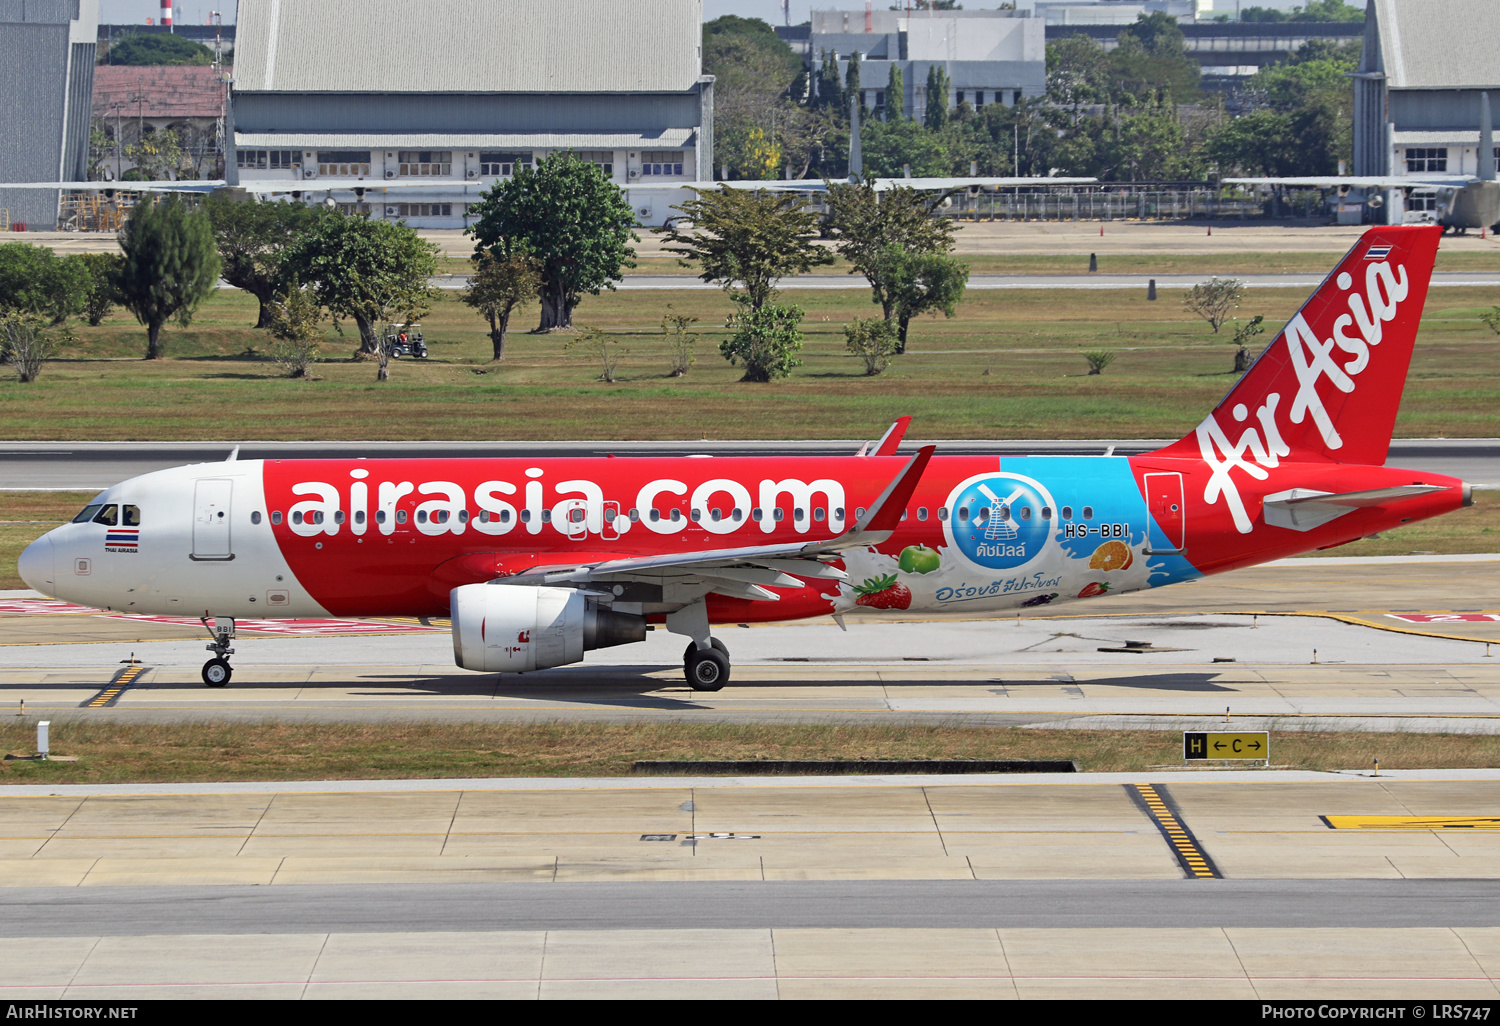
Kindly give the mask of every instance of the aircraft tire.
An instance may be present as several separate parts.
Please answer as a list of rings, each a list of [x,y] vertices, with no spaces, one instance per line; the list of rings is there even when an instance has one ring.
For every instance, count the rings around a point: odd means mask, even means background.
[[[722,654],[727,661],[729,655],[727,648],[716,636],[709,639],[711,648]],[[684,663],[688,660],[697,649],[696,642],[692,642],[687,647],[684,653]]]
[[[685,673],[688,684],[695,691],[715,692],[721,690],[728,683],[730,675],[730,664],[726,654],[716,647],[701,652],[694,646],[689,653],[685,662]]]
[[[220,688],[228,685],[232,676],[232,668],[227,660],[220,658],[215,658],[206,662],[202,669],[202,680],[207,687]]]

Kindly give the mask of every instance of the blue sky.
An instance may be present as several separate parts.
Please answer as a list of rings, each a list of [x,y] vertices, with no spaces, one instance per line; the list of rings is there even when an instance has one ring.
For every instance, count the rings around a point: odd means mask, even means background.
[[[726,14],[761,18],[773,24],[782,23],[782,0],[704,0],[705,18],[710,19]],[[155,18],[159,15],[160,0],[101,0],[101,21],[108,23],[143,23],[147,17]],[[215,9],[223,10],[226,22],[233,20],[234,0],[174,0],[174,20],[178,23],[202,24]],[[813,0],[791,0],[792,24],[807,21]],[[1299,5],[1304,0],[1244,0],[1245,6],[1289,7]],[[855,0],[817,0],[820,8],[862,9],[863,4]],[[971,0],[968,6],[976,8],[998,7],[998,0]],[[1215,0],[1219,9],[1233,9],[1233,0]],[[880,0],[879,6],[889,6],[891,0]],[[626,2],[626,0],[603,0],[603,2]]]

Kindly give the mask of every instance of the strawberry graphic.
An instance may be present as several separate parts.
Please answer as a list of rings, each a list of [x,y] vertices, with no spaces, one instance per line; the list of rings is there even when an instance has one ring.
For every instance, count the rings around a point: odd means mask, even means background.
[[[1105,583],[1096,583],[1087,584],[1078,594],[1078,598],[1086,598],[1095,597],[1107,593],[1112,585]]]
[[[856,600],[856,604],[877,609],[909,609],[913,598],[910,590],[904,585],[898,583],[896,575],[888,574],[866,580],[863,584],[854,587],[859,596]]]

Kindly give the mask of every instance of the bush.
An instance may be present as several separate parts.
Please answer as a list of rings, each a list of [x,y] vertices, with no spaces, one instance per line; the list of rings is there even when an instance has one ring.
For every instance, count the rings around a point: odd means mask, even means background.
[[[792,369],[802,363],[795,355],[802,349],[803,337],[799,327],[805,313],[800,307],[769,303],[757,309],[750,309],[748,301],[740,303],[741,313],[732,318],[729,324],[734,333],[721,344],[721,354],[733,365],[744,363],[745,373],[741,381],[766,382],[789,375]]]
[[[0,324],[0,352],[3,356],[3,361],[13,364],[21,382],[28,383],[36,380],[44,362],[54,356],[60,342],[59,338],[34,318],[12,317]]]
[[[890,323],[882,318],[856,319],[845,327],[846,350],[864,360],[867,376],[879,375],[886,367],[891,357],[896,354],[898,346],[897,335]]]
[[[1113,351],[1105,350],[1091,350],[1083,353],[1089,367],[1088,375],[1099,375],[1110,364],[1114,361],[1116,355]]]
[[[319,325],[324,311],[312,292],[293,283],[272,307],[270,330],[276,340],[271,349],[272,359],[289,378],[307,378],[310,365],[320,358],[321,329]]]
[[[699,336],[696,332],[689,331],[690,326],[698,321],[697,317],[676,313],[669,303],[668,312],[662,317],[661,326],[667,342],[672,361],[672,377],[684,377],[692,363],[696,362],[695,349]]]
[[[564,348],[568,350],[579,348],[600,361],[602,367],[601,380],[607,383],[614,383],[616,367],[620,358],[626,351],[620,346],[619,341],[596,328],[584,328],[578,336],[568,342]]]
[[[1215,276],[1209,281],[1194,285],[1183,301],[1184,307],[1208,321],[1216,335],[1232,309],[1236,309],[1244,289],[1244,282],[1236,279],[1221,279]]]

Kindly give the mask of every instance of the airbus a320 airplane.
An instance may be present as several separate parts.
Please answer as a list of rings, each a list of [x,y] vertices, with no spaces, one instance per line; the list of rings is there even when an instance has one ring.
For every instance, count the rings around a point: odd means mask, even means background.
[[[1383,467],[1442,230],[1433,226],[1369,230],[1209,416],[1189,436],[1158,451],[1133,457],[1011,457],[895,455],[907,422],[901,420],[876,444],[848,457],[318,460],[233,460],[147,474],[109,488],[67,524],[31,544],[19,559],[22,578],[45,595],[121,612],[201,616],[213,639],[202,679],[211,687],[228,684],[235,618],[450,616],[456,664],[481,672],[524,672],[578,662],[592,649],[642,641],[653,624],[687,637],[685,676],[695,690],[719,690],[730,680],[729,654],[711,634],[712,624],[841,616],[853,610],[992,613],[1157,587],[1348,542],[1470,504],[1470,487],[1454,477]]]

